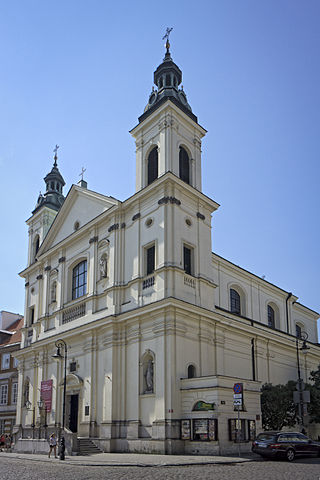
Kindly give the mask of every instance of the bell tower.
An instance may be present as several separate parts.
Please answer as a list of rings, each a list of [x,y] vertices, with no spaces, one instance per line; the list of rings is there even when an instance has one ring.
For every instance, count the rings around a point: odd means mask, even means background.
[[[32,212],[32,216],[26,222],[29,228],[28,265],[31,265],[36,259],[36,255],[40,246],[46,235],[57,213],[61,207],[64,201],[63,189],[65,182],[58,168],[57,163],[58,158],[57,153],[58,148],[57,144],[54,150],[54,163],[50,172],[46,175],[44,179],[46,186],[46,190],[44,194],[39,194],[35,208]]]
[[[182,73],[179,67],[173,62],[170,52],[170,44],[167,37],[165,57],[154,73],[154,83],[157,88],[153,87],[143,114],[139,118],[139,124],[130,132],[136,141],[136,191],[141,190],[159,177],[169,171],[201,192],[201,139],[206,134],[206,130],[200,126],[188,102],[187,97],[182,85]]]

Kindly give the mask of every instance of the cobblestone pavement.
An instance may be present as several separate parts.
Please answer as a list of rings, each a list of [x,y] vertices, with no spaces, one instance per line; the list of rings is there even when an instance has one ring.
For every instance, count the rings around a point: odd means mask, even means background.
[[[52,462],[34,461],[4,457],[0,459],[0,480],[15,480],[20,479],[29,480],[43,480],[47,479],[56,480],[139,480],[193,480],[197,479],[206,480],[292,480],[320,480],[320,463],[319,458],[299,459],[291,463],[284,461],[258,461],[239,464],[219,465],[179,466],[165,467],[157,466],[153,467],[91,466],[72,465],[64,464],[58,460]]]

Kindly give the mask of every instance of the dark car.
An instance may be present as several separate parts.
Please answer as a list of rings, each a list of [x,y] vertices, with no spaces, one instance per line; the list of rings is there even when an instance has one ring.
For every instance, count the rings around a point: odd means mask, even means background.
[[[320,456],[320,443],[310,439],[301,433],[293,432],[265,432],[259,434],[256,439],[252,444],[252,451],[264,457],[277,457],[281,456],[286,458],[289,461],[293,461],[296,456],[303,456],[316,455]]]

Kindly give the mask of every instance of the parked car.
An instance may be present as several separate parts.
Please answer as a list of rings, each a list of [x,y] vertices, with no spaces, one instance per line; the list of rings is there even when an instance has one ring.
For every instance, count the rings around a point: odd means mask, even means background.
[[[293,461],[296,456],[303,456],[316,455],[320,456],[320,443],[310,439],[301,433],[295,432],[268,432],[260,433],[252,444],[252,451],[264,457],[270,457],[274,458],[280,456],[284,457],[289,461]]]

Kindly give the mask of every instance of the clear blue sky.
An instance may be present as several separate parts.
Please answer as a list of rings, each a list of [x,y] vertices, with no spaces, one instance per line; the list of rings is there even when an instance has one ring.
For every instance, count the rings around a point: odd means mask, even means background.
[[[43,178],[51,168],[54,144],[59,143],[59,167],[66,181],[65,193],[78,180],[82,165],[87,169],[85,176],[90,189],[124,200],[135,192],[135,146],[128,131],[136,125],[138,116],[142,113],[152,87],[153,72],[164,56],[163,35],[167,26],[174,27],[171,37],[172,56],[183,72],[183,84],[194,113],[208,132],[203,144],[203,192],[221,204],[213,222],[213,251],[298,296],[301,303],[320,311],[319,211],[320,93],[320,2],[316,0],[225,0],[152,2],[148,1],[66,0],[0,0],[0,104],[1,246],[0,309],[23,313],[25,283],[16,275],[27,265],[27,229],[24,221],[30,216],[40,190],[44,190]]]

